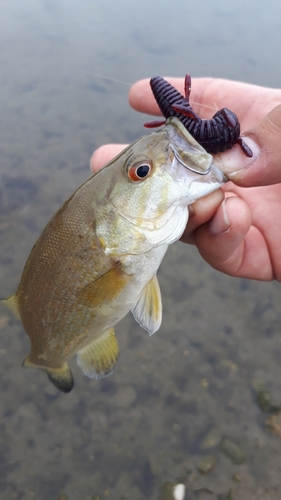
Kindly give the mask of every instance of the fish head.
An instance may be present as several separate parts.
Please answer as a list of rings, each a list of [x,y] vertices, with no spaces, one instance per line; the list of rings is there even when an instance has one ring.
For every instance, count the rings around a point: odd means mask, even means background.
[[[161,130],[142,137],[132,144],[107,165],[112,168],[111,185],[107,192],[107,201],[118,215],[140,231],[150,243],[157,245],[169,244],[179,239],[185,228],[188,218],[188,211],[186,207],[200,198],[219,188],[227,180],[223,173],[214,166],[212,156],[205,151],[193,138],[177,118],[170,118]],[[106,175],[106,166],[104,171]]]

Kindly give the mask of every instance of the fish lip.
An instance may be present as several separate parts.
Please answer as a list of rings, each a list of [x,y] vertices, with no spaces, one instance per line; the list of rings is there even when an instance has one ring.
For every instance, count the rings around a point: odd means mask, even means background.
[[[168,119],[165,126],[166,127],[169,144],[172,153],[179,163],[186,169],[195,174],[202,176],[208,175],[212,169],[213,159],[212,155],[205,150],[194,138],[177,118],[173,117]]]
[[[224,183],[229,180],[216,163],[214,163],[214,159],[212,155],[205,150],[193,137],[183,125],[176,117],[167,118],[165,126],[167,132],[167,136],[169,143],[169,147],[176,161],[187,170],[194,174],[199,175],[203,181],[204,176],[213,175],[218,179],[220,183]]]
[[[182,160],[176,149],[173,145],[174,144],[170,144],[170,147],[173,152],[174,155],[178,162],[187,169],[192,172],[203,176],[209,174],[209,171],[210,173],[212,167],[212,163],[209,164],[208,168],[204,171],[198,169],[193,168]]]

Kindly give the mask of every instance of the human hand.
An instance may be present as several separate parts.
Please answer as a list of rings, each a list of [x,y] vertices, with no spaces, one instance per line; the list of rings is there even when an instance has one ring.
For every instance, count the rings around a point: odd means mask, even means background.
[[[226,80],[206,78],[193,78],[192,82],[191,103],[193,109],[202,117],[210,119],[219,108],[226,107],[237,113],[243,133],[247,129],[246,140],[254,154],[252,158],[247,158],[238,146],[215,156],[214,160],[232,181],[226,184],[223,188],[196,202],[190,208],[190,217],[182,241],[196,245],[203,258],[216,269],[230,275],[262,280],[281,279],[281,224],[280,220],[281,206],[281,91]],[[138,111],[155,115],[160,115],[159,109],[150,90],[149,80],[138,81],[132,88],[129,97],[131,106]],[[96,171],[126,146],[124,145],[108,145],[98,149],[91,158],[91,169]],[[183,94],[183,79],[170,78],[170,82]]]

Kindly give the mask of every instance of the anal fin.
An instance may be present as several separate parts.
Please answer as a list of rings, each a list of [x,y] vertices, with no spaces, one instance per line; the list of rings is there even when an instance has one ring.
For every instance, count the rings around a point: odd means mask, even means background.
[[[98,379],[106,376],[112,373],[118,359],[119,349],[116,337],[113,328],[111,328],[102,333],[103,334],[77,353],[77,364],[82,369],[83,373],[89,377]]]
[[[28,356],[23,360],[22,366],[30,368],[35,368],[43,370],[47,375],[49,379],[57,388],[63,392],[67,393],[71,391],[74,385],[74,381],[72,373],[68,365],[69,364],[65,362],[60,368],[53,368],[39,365],[30,361],[29,356]]]

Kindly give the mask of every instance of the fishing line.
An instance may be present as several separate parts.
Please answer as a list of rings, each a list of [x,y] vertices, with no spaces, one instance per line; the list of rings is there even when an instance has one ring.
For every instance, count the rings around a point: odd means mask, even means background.
[[[136,82],[131,83],[105,76],[100,74],[94,73],[88,71],[82,70],[82,73],[87,74],[93,77],[94,78],[98,78],[121,84],[130,87]],[[192,106],[196,105],[203,109],[208,109],[214,111],[218,111],[218,107],[214,101],[213,106],[205,104],[200,103],[190,99],[190,102]],[[76,71],[74,67],[73,68],[69,67],[77,72],[77,68],[76,67]]]

